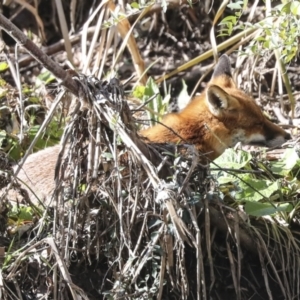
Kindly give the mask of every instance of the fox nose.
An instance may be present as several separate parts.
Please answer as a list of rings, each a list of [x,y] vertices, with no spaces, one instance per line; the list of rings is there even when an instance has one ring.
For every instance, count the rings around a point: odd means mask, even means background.
[[[286,132],[285,133],[285,137],[284,135],[285,140],[290,140],[292,138],[290,133]]]

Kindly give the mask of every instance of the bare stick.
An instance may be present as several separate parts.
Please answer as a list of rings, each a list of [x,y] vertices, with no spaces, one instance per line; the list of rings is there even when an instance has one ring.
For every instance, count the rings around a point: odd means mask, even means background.
[[[22,46],[27,50],[30,55],[31,55],[55,76],[56,78],[61,80],[62,82],[61,84],[71,91],[74,95],[78,96],[78,87],[76,83],[72,78],[68,72],[67,72],[56,63],[39,49],[34,43],[25,36],[21,30],[20,30],[6,18],[0,13],[0,26],[14,39]]]

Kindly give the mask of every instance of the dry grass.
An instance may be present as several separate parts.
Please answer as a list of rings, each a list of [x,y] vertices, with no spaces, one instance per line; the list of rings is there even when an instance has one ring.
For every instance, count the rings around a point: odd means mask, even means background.
[[[62,138],[62,151],[58,159],[56,170],[56,188],[50,205],[44,209],[33,207],[34,219],[29,223],[18,227],[18,234],[9,231],[8,217],[9,204],[1,202],[0,270],[0,299],[44,298],[53,299],[268,299],[299,299],[299,282],[300,278],[299,245],[297,226],[290,228],[283,225],[275,218],[263,219],[250,218],[232,203],[226,203],[221,199],[218,184],[211,175],[208,166],[200,164],[201,157],[191,145],[148,145],[138,137],[135,118],[137,106],[132,105],[130,110],[121,85],[115,78],[108,82],[100,81],[92,76],[75,75],[72,80],[80,84],[79,97],[75,98],[75,105]],[[58,52],[63,43],[68,51],[68,59],[65,66],[75,61],[69,44],[81,42],[81,56],[77,67],[86,74],[96,74],[99,79],[106,72],[116,72],[104,65],[108,63],[116,68],[127,45],[135,70],[135,84],[146,81],[145,65],[133,35],[133,28],[144,15],[162,10],[161,6],[155,4],[144,9],[132,27],[125,18],[119,23],[122,11],[111,2],[96,2],[93,11],[80,32],[69,39],[64,22],[65,16],[59,14],[61,31],[65,33],[65,40],[47,48],[48,53]],[[235,50],[260,32],[251,28],[216,46],[215,52],[232,47],[229,51]],[[213,49],[157,79],[160,81],[212,56]],[[20,93],[17,112],[21,111],[21,128],[25,127],[19,71],[10,66]],[[11,167],[3,156],[1,167],[11,172]],[[12,180],[1,173],[1,187]],[[253,65],[249,59],[248,73],[252,74]],[[77,16],[72,16],[72,28],[76,27],[75,20]],[[246,70],[247,60],[242,58],[241,63]],[[46,119],[39,133],[46,126],[51,119]],[[188,15],[195,19],[193,10],[189,9]],[[179,2],[173,0],[170,5],[179,6]],[[29,208],[28,199],[24,194],[24,202]],[[19,64],[29,64],[28,57]],[[105,28],[100,26],[103,22],[109,25]],[[119,32],[124,42],[119,43]],[[35,19],[40,23],[35,9]]]
[[[13,240],[2,265],[2,292],[6,299],[22,298],[23,292],[54,298],[62,290],[61,299],[95,299],[95,290],[89,295],[87,286],[97,284],[97,293],[108,298],[142,299],[147,298],[167,299],[173,297],[184,299],[196,298],[207,299],[211,297],[245,299],[257,294],[272,299],[276,290],[288,299],[292,299],[298,292],[299,245],[289,230],[272,222],[258,223],[254,226],[241,218],[238,211],[225,205],[219,197],[216,182],[210,177],[208,168],[200,164],[198,155],[192,146],[146,145],[137,134],[134,119],[126,101],[124,101],[122,87],[115,79],[108,83],[81,76],[82,93],[63,138],[71,147],[61,147],[67,151],[60,156],[56,170],[56,187],[52,203],[31,228],[31,233],[27,241],[22,238]]]

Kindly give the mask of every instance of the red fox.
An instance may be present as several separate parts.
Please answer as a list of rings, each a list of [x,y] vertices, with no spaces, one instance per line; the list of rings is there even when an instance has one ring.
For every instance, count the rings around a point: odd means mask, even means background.
[[[163,143],[176,143],[180,142],[194,144],[202,153],[206,154],[210,159],[214,159],[221,155],[227,148],[235,146],[239,142],[250,145],[260,145],[268,147],[274,147],[279,146],[287,140],[291,138],[290,134],[268,120],[262,113],[260,109],[253,99],[237,88],[231,76],[231,68],[229,59],[227,55],[222,55],[219,60],[216,66],[211,80],[202,95],[195,97],[183,110],[178,113],[173,113],[169,114],[163,119],[162,123],[140,132],[142,136],[146,137],[150,142]]]
[[[173,113],[169,114],[163,119],[162,123],[148,129],[140,131],[140,135],[144,137],[148,142],[161,143],[187,143],[194,144],[198,150],[207,155],[210,159],[214,159],[223,153],[226,148],[233,147],[236,143],[240,142],[244,144],[256,144],[271,147],[279,146],[287,140],[291,138],[290,134],[268,120],[262,113],[260,109],[253,99],[237,88],[232,79],[230,63],[228,56],[223,55],[216,66],[212,78],[203,94],[194,98],[187,106],[187,107],[178,113]],[[59,151],[59,146],[55,146],[33,154],[29,156],[19,174],[19,178],[29,186],[36,194],[41,199],[49,196],[54,188],[54,170]]]

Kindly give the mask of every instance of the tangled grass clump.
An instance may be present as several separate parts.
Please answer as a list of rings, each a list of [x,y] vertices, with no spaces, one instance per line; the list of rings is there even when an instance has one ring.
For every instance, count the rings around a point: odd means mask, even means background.
[[[122,87],[117,80],[102,82],[90,77],[76,76],[75,80],[80,84],[79,100],[71,114],[71,119],[62,137],[62,150],[58,158],[55,177],[56,187],[52,197],[52,203],[21,238],[12,240],[2,265],[2,293],[6,299],[22,298],[26,295],[64,299],[151,299],[249,299],[256,294],[263,298],[289,299],[298,294],[298,286],[294,284],[299,278],[299,274],[290,268],[299,269],[299,247],[296,240],[290,233],[289,229],[276,224],[258,221],[256,227],[244,220],[238,210],[226,205],[220,198],[218,187],[210,173],[208,166],[201,164],[200,154],[191,145],[163,145],[147,144],[138,135],[133,114],[124,98]]]

